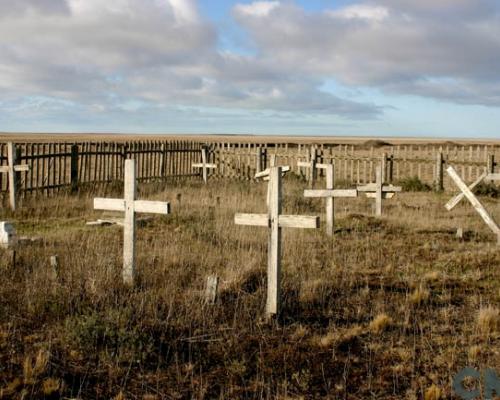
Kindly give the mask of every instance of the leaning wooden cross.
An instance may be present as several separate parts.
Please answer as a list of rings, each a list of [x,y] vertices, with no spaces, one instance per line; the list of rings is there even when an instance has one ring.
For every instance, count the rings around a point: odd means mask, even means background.
[[[309,175],[308,179],[310,188],[314,188],[314,183],[316,179],[317,173],[316,168],[323,168],[326,164],[317,164],[317,150],[315,147],[311,147],[309,157],[309,161],[298,161],[296,165],[300,168],[305,168],[309,169]]]
[[[328,236],[333,236],[334,224],[334,198],[339,197],[354,198],[358,196],[358,191],[355,189],[334,190],[334,166],[330,164],[317,164],[316,167],[326,169],[326,190],[304,190],[304,197],[319,198],[326,198],[326,230]]]
[[[267,214],[235,214],[235,224],[239,225],[269,227],[268,248],[267,287],[266,314],[271,317],[279,313],[280,307],[280,290],[281,268],[281,228],[310,228],[315,229],[319,227],[319,217],[315,216],[306,216],[282,215],[282,181],[281,177],[283,172],[281,167],[272,167],[269,171],[269,189],[270,194]]]
[[[8,165],[4,166],[0,166],[0,173],[8,173],[9,189],[10,205],[12,210],[15,211],[16,207],[17,181],[17,172],[25,172],[30,170],[30,166],[25,164],[17,165],[17,158],[14,144],[10,142],[7,144],[8,154]]]
[[[124,224],[123,263],[123,279],[125,283],[131,285],[134,283],[136,270],[135,265],[135,235],[136,213],[145,213],[166,214],[170,214],[170,207],[169,202],[136,200],[136,169],[135,160],[125,160],[125,180],[124,199],[94,198],[94,209],[98,210],[113,211],[121,211],[125,213]]]
[[[396,186],[392,185],[383,185],[382,172],[382,167],[383,166],[379,165],[376,170],[376,183],[371,183],[367,185],[362,186],[358,186],[357,189],[360,192],[365,192],[366,196],[370,198],[375,198],[375,213],[378,218],[382,215],[382,199],[392,198],[397,192],[401,192],[403,188]]]
[[[201,168],[202,170],[202,174],[204,183],[206,184],[208,179],[208,170],[211,169],[216,169],[218,165],[214,164],[211,164],[207,162],[207,150],[204,146],[201,150],[202,162],[200,163],[196,163],[192,164],[193,169],[194,168]]]
[[[454,168],[450,166],[447,168],[447,172],[457,186],[461,191],[463,196],[457,195],[445,205],[448,211],[454,208],[463,197],[466,197],[482,218],[489,227],[497,236],[498,245],[500,245],[500,228],[493,218],[474,194],[472,190],[478,183],[476,180],[469,188],[457,173]],[[500,180],[500,174],[482,174],[480,179]]]

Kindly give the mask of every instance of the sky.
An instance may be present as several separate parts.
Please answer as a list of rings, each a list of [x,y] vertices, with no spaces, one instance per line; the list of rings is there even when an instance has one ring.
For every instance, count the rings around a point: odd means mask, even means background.
[[[443,137],[500,138],[500,2],[496,0],[294,0],[273,1],[152,0],[0,0],[0,131],[48,132],[200,133]]]

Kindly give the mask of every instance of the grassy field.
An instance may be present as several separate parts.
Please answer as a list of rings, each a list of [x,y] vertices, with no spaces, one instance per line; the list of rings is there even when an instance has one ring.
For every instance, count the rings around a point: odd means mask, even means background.
[[[0,399],[64,398],[69,399],[311,399],[453,399],[451,380],[462,367],[497,368],[500,364],[500,251],[495,238],[465,200],[450,214],[442,207],[451,194],[404,193],[384,203],[384,219],[371,218],[371,199],[336,200],[336,234],[333,240],[320,231],[285,229],[283,248],[283,314],[278,324],[267,324],[262,317],[265,303],[267,238],[265,229],[236,226],[233,222],[235,212],[265,212],[265,183],[228,183],[212,181],[206,187],[197,182],[140,186],[141,198],[171,201],[173,214],[155,217],[137,231],[139,284],[133,289],[121,285],[122,228],[116,226],[95,228],[84,224],[103,215],[92,210],[92,193],[24,200],[14,216],[3,206],[0,219],[14,221],[19,235],[42,239],[19,247],[14,268],[2,249],[0,296]],[[284,212],[324,216],[323,201],[302,198],[303,181],[286,178]],[[217,273],[221,280],[219,299],[214,307],[203,304],[206,276]],[[483,198],[485,204],[500,221],[499,199]],[[50,268],[49,256],[59,255],[59,272]],[[464,241],[454,238],[458,225],[465,229]],[[98,196],[122,196],[118,187]]]

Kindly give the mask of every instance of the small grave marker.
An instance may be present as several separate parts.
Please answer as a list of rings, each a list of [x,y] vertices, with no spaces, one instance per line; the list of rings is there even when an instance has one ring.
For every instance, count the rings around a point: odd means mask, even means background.
[[[326,169],[326,190],[304,190],[304,197],[319,198],[326,198],[326,231],[329,236],[333,236],[334,224],[334,197],[341,197],[354,198],[358,196],[358,193],[356,189],[350,190],[334,190],[334,166],[330,164],[318,164],[317,167]]]
[[[205,300],[206,304],[210,305],[214,305],[216,301],[217,297],[219,279],[216,275],[211,275],[207,277],[207,278],[205,294]]]
[[[282,228],[308,228],[317,229],[319,226],[319,217],[315,216],[282,215],[282,174],[283,172],[281,167],[272,167],[269,171],[269,193],[268,214],[235,214],[235,224],[240,225],[266,227],[269,229],[268,248],[267,287],[266,314],[270,317],[279,314],[280,308],[281,253],[281,232]]]
[[[375,198],[375,213],[377,217],[382,216],[382,200],[388,198],[392,198],[397,192],[401,192],[403,188],[396,186],[392,185],[383,185],[382,172],[382,167],[383,166],[379,165],[376,170],[376,183],[372,183],[367,185],[362,186],[358,186],[357,189],[360,192],[365,192],[366,196],[370,198]]]
[[[24,172],[29,171],[30,167],[25,164],[17,164],[17,157],[15,145],[11,142],[7,143],[8,157],[8,165],[4,166],[0,166],[0,173],[4,173],[8,174],[9,188],[10,207],[14,212],[16,209],[17,182],[17,172]]]
[[[14,227],[12,223],[4,221],[0,222],[0,246],[3,248],[8,249],[16,245],[18,240],[17,239],[17,235]]]
[[[124,222],[123,264],[123,279],[126,284],[133,284],[135,279],[135,235],[136,213],[145,213],[166,214],[170,214],[170,207],[169,202],[136,200],[136,169],[135,160],[125,160],[125,180],[124,199],[94,198],[94,209],[108,211],[120,211],[125,213]]]
[[[196,163],[192,164],[193,169],[194,168],[201,168],[202,170],[202,175],[204,183],[207,184],[208,176],[208,170],[211,169],[216,169],[217,165],[216,164],[212,164],[207,162],[207,149],[208,148],[204,147],[201,150],[202,162],[200,163]]]

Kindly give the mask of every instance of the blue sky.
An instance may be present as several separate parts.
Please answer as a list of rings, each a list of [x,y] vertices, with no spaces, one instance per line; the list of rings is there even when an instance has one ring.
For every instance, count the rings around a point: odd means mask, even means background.
[[[494,0],[413,0],[300,1],[115,0],[21,0],[0,4],[0,131],[168,133],[211,133],[460,137],[500,137],[500,77],[497,72],[500,59],[500,5]]]

